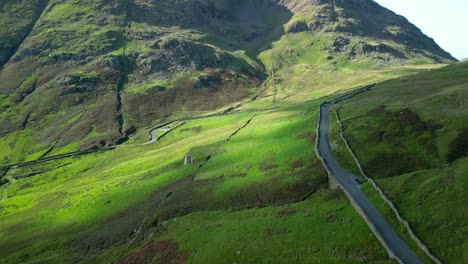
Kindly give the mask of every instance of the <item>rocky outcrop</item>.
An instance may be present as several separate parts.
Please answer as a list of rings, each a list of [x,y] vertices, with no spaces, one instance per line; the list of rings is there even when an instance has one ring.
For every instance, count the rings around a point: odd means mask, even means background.
[[[211,87],[215,87],[221,84],[223,80],[222,80],[221,76],[217,75],[203,75],[198,77],[196,82],[193,87],[199,89]]]
[[[60,79],[58,83],[64,86],[65,86],[65,88],[60,94],[60,96],[68,95],[76,93],[81,93],[90,92],[96,89],[96,85],[102,80],[99,76],[85,77],[77,75],[66,75],[61,78]]]
[[[121,60],[120,56],[112,55],[110,56],[108,56],[104,57],[97,62],[97,66],[101,68],[103,68],[114,71],[121,71]]]
[[[136,60],[136,64],[143,74],[148,74],[160,71],[167,72],[181,71],[190,69],[197,70],[202,70],[208,68],[218,68],[235,67],[236,63],[233,56],[226,52],[209,45],[185,39],[168,37],[170,38],[159,39],[149,45],[152,51],[146,54],[140,54]]]
[[[296,33],[308,31],[309,29],[308,25],[303,21],[295,21],[287,26],[286,32],[289,33]]]
[[[347,49],[347,47],[350,43],[350,39],[340,36],[336,38],[335,38],[332,43],[330,49],[334,52],[345,52]]]
[[[351,48],[353,49],[350,52],[350,56],[355,57],[364,55],[379,54],[388,54],[392,56],[393,57],[400,59],[406,59],[407,57],[401,52],[385,44],[381,43],[375,45],[371,45],[367,43],[363,42],[360,42]]]
[[[363,58],[365,57],[369,58],[389,60],[390,59],[407,59],[407,57],[401,52],[383,43],[373,44],[368,43],[360,40],[357,44],[353,44],[349,38],[341,36],[338,36],[332,40],[330,46],[326,46],[321,49],[324,50],[328,50],[334,53],[344,53],[349,54],[351,59]],[[333,56],[329,56],[329,59],[333,59]]]

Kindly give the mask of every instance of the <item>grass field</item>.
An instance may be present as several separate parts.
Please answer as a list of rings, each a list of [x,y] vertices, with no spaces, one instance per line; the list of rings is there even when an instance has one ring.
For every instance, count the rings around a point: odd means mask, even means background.
[[[164,230],[157,239],[175,242],[179,245],[177,249],[189,263],[223,262],[252,263],[268,263],[280,261],[284,263],[352,263],[360,262],[383,263],[392,263],[386,259],[386,253],[377,243],[376,239],[369,234],[367,228],[361,219],[356,218],[356,214],[340,194],[332,191],[318,193],[306,201],[287,205],[245,210],[236,212],[216,211],[195,213],[169,221]],[[145,250],[139,249],[135,253],[140,253]],[[153,243],[145,241],[146,245]],[[348,229],[351,225],[356,228]]]
[[[399,176],[388,179],[382,179],[377,181],[380,186],[385,190],[390,199],[396,202],[400,211],[410,223],[415,231],[421,239],[427,243],[433,253],[447,263],[455,263],[466,262],[468,259],[467,251],[468,247],[468,243],[466,242],[467,228],[465,220],[468,216],[466,209],[467,196],[465,190],[468,183],[468,163],[466,158],[456,161],[451,167],[429,170],[425,170]]]
[[[145,244],[170,240],[194,263],[203,263],[208,259],[227,257],[233,261],[266,260],[282,257],[286,260],[305,262],[313,261],[352,262],[356,261],[387,262],[386,254],[365,224],[339,193],[327,190],[327,178],[324,170],[313,153],[318,102],[255,113],[247,113],[189,121],[176,129],[153,145],[130,147],[11,170],[7,175],[18,180],[14,183],[2,186],[0,191],[7,188],[8,198],[0,203],[0,251],[6,264],[42,258],[49,263],[61,263],[75,258],[84,262],[122,257],[127,250],[123,245],[130,245],[131,251],[145,250]],[[195,157],[195,163],[184,167],[183,158],[187,153]],[[259,242],[250,244],[241,239],[247,237]],[[233,137],[229,136],[242,127]],[[279,241],[291,241],[284,244]]]

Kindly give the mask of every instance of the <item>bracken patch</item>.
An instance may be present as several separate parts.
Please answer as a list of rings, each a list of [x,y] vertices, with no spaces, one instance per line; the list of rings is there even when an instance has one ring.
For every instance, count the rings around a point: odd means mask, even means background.
[[[307,132],[303,134],[297,136],[298,139],[304,139],[312,143],[314,143],[316,138],[316,135],[312,132]]]
[[[299,161],[296,161],[291,164],[291,168],[293,169],[300,168],[304,166],[304,162],[301,160],[297,160]]]
[[[266,160],[259,164],[259,167],[260,171],[264,172],[267,171],[278,168],[278,165],[274,163],[270,160]]]
[[[188,252],[180,252],[177,243],[167,240],[152,242],[147,244],[141,249],[126,256],[120,259],[117,263],[120,264],[130,264],[163,263],[167,263],[180,264],[184,263],[188,256]]]

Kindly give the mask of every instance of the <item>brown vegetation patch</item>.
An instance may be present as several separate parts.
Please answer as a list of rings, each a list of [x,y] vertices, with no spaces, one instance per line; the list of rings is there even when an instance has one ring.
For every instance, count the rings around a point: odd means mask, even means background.
[[[247,176],[247,173],[236,173],[238,174],[234,174],[223,177],[225,178],[242,178]]]
[[[80,145],[80,149],[84,150],[107,145],[114,144],[120,140],[123,136],[119,131],[119,125],[115,118],[117,118],[116,107],[115,93],[111,92],[107,92],[98,102],[95,107],[85,112],[80,119],[69,128],[62,136],[58,146],[81,140],[93,131],[102,135],[85,141]]]
[[[337,200],[346,199],[346,197],[342,190],[340,189],[329,189],[325,195],[325,200],[329,200],[327,201],[333,200]]]
[[[27,58],[19,62],[12,63],[5,65],[0,73],[0,80],[2,84],[0,88],[1,91],[4,92],[14,91],[19,85],[20,87],[21,82],[33,74],[35,70],[39,67],[39,63],[35,60],[31,58]]]
[[[265,235],[268,236],[274,236],[288,233],[288,229],[284,228],[269,228],[265,230]]]
[[[323,186],[328,184],[328,175],[325,169],[320,161],[316,160],[314,164],[299,168],[294,171],[294,175],[295,175],[302,178],[310,179],[312,183],[313,186],[319,188],[317,187]]]
[[[27,183],[25,184],[21,186],[20,186],[18,190],[21,190],[33,187],[34,185],[31,183]]]
[[[179,249],[177,243],[172,241],[166,240],[161,241],[153,242],[147,244],[139,250],[128,255],[120,259],[117,263],[120,264],[138,264],[155,263],[153,262],[162,263],[167,263],[180,264],[184,263],[188,256],[188,252],[179,252]]]
[[[435,143],[436,131],[442,126],[432,121],[423,122],[416,113],[407,108],[392,112],[386,111],[384,106],[380,106],[363,115],[346,120],[346,128],[345,135],[352,148],[356,151],[366,172],[373,177],[380,178],[384,178],[433,167],[439,160]],[[377,146],[389,146],[386,148],[380,148]]]
[[[337,221],[337,217],[334,215],[327,215],[325,219],[325,222],[330,223],[336,223]]]
[[[298,182],[300,183],[296,183],[292,184],[290,188],[293,193],[307,193],[312,191],[316,192],[314,191],[318,188],[315,186],[313,186],[309,183],[311,182]]]
[[[382,142],[384,139],[385,131],[371,131],[369,134],[368,139],[371,141],[378,142]]]
[[[259,167],[260,171],[264,172],[267,171],[278,168],[278,165],[276,164],[271,160],[265,160],[259,164]]]
[[[201,131],[203,127],[204,126],[195,126],[197,127],[185,128],[181,130],[183,132],[192,131],[197,133]]]
[[[293,169],[300,168],[304,166],[304,162],[305,161],[299,160],[297,161],[296,161],[291,164],[291,168]]]
[[[294,209],[285,209],[280,211],[275,214],[275,218],[283,218],[289,216],[295,215],[298,212]]]
[[[196,126],[198,127],[193,127],[192,130],[193,131],[198,133],[199,132],[202,130],[203,126]]]
[[[368,112],[367,114],[370,115],[375,115],[379,116],[382,115],[387,114],[387,113],[384,106],[380,106],[376,108],[369,111]]]
[[[314,143],[316,139],[316,137],[315,133],[311,132],[307,132],[297,136],[298,139],[304,139],[312,143]]]
[[[370,158],[369,161],[364,162],[364,167],[367,173],[371,175],[376,178],[385,178],[400,175],[414,171],[418,168],[426,168],[430,166],[425,158],[420,156],[414,155],[410,153],[396,152],[380,152],[382,153],[377,153]]]
[[[354,263],[375,263],[380,261],[375,259],[375,255],[376,254],[372,253],[379,249],[375,245],[377,244],[371,239],[367,239],[351,248],[352,247],[340,247],[335,248],[333,254],[349,260]],[[396,261],[389,263],[397,263]]]
[[[259,85],[261,79],[254,77],[247,80],[237,77],[228,71],[221,71],[206,71],[217,78],[220,83],[212,87],[200,88],[196,88],[196,81],[191,78],[190,74],[185,75],[174,82],[174,88],[161,92],[143,94],[127,92],[123,93],[123,101],[125,113],[133,120],[139,124],[149,124],[155,120],[168,117],[175,112],[180,111],[182,105],[187,111],[196,110],[211,110],[233,103],[249,96],[251,91],[247,87],[255,87]],[[157,105],[157,111],[153,106]]]
[[[402,127],[406,127],[406,126],[411,128],[412,132],[416,133],[426,131],[427,127],[425,123],[419,119],[419,117],[413,112],[409,109],[405,108],[401,110],[394,113],[398,120],[398,124]]]

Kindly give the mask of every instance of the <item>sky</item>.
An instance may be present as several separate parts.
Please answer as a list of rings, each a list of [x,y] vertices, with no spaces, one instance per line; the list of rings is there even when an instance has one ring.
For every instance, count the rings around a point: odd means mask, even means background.
[[[450,53],[458,59],[468,58],[468,0],[374,0],[383,6],[406,18],[422,30],[427,35],[435,40],[442,48]]]

